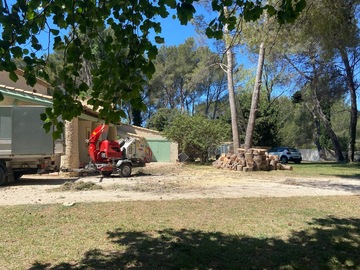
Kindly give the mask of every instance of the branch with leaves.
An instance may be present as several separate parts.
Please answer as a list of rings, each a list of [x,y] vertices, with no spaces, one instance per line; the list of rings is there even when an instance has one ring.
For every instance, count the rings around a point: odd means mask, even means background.
[[[2,29],[0,44],[0,70],[9,72],[9,76],[13,81],[17,80],[15,59],[22,59],[25,63],[24,76],[29,85],[34,85],[36,81],[36,74],[41,73],[41,77],[48,79],[48,75],[43,68],[46,64],[46,58],[38,55],[43,51],[64,49],[64,63],[59,77],[63,85],[53,84],[55,90],[53,107],[46,110],[46,114],[41,118],[46,122],[45,127],[49,130],[53,124],[56,131],[53,137],[59,137],[63,129],[62,121],[71,119],[80,115],[83,109],[83,104],[80,100],[82,93],[90,91],[91,97],[86,101],[94,110],[98,110],[101,118],[108,122],[119,122],[124,113],[119,105],[119,101],[129,102],[134,108],[145,109],[140,94],[147,80],[155,72],[153,62],[157,55],[157,47],[149,38],[150,31],[161,34],[161,26],[157,19],[169,16],[169,9],[176,10],[176,15],[182,25],[186,25],[193,17],[196,11],[194,5],[198,1],[190,0],[161,0],[157,1],[137,0],[104,0],[100,1],[92,0],[74,0],[70,1],[54,0],[18,0],[10,6],[7,1],[3,0],[0,7],[0,22]],[[305,0],[282,0],[280,7],[276,8],[271,5],[263,5],[261,1],[231,0],[212,0],[212,8],[218,18],[211,21],[206,33],[209,38],[221,38],[225,23],[230,30],[236,27],[237,16],[242,16],[246,20],[257,20],[263,12],[267,12],[271,16],[275,16],[280,23],[292,22],[306,6]],[[114,34],[113,38],[109,35],[103,42],[105,57],[91,70],[92,78],[91,86],[88,82],[78,80],[84,60],[91,62],[95,61],[90,42],[83,41],[76,33],[84,35],[90,39],[98,37],[98,29],[111,28]],[[39,34],[45,32],[51,37],[52,48],[44,48],[38,38]],[[224,16],[224,7],[241,8],[241,13],[233,12],[228,16]],[[164,39],[160,36],[155,36],[155,43],[163,43]],[[63,31],[69,31],[68,35],[62,36]],[[0,101],[4,97],[0,93]]]

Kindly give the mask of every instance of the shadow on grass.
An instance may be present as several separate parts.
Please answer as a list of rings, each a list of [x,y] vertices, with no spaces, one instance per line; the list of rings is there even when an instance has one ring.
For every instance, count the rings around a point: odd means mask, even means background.
[[[218,232],[207,232],[185,229],[178,231],[170,229],[148,232],[129,232],[118,229],[107,233],[109,240],[119,245],[119,249],[124,246],[124,252],[115,251],[89,250],[80,262],[62,263],[57,265],[45,264],[35,262],[30,270],[54,269],[58,270],[71,269],[360,269],[360,219],[340,219],[331,217],[326,219],[317,219],[310,223],[310,229],[293,233],[287,241],[276,238],[255,238],[242,235],[228,235]]]
[[[299,186],[306,187],[316,188],[324,190],[328,190],[345,191],[350,192],[355,195],[356,195],[360,194],[360,181],[356,182],[356,183],[353,181],[349,183],[344,183],[332,181],[323,181],[313,180],[293,179],[287,179],[282,183],[289,185]]]
[[[92,174],[87,175],[84,175],[76,177],[61,178],[59,177],[47,177],[43,175],[38,177],[38,178],[32,176],[31,178],[24,176],[18,181],[15,181],[8,183],[8,186],[14,186],[19,185],[17,186],[48,185],[60,185],[64,184],[68,182],[74,182],[80,179],[85,179],[88,177],[96,177],[101,183],[104,179],[111,178],[115,178],[124,179],[124,177],[123,177],[118,174],[113,174],[109,177],[104,177],[99,174]],[[141,172],[142,171],[138,171],[128,177],[154,176],[153,174]]]
[[[297,167],[308,168],[312,170],[315,169],[319,168],[323,169],[327,169],[330,171],[334,171],[334,172],[333,176],[341,178],[354,179],[360,179],[360,164],[359,162],[355,163],[349,163],[329,162],[302,162],[304,163],[292,165],[296,168]],[[321,173],[318,175],[322,175],[326,176],[330,174],[321,174]],[[346,172],[343,174],[339,174],[343,171]],[[353,172],[349,174],[348,175],[349,172]]]
[[[64,184],[68,182],[72,182],[72,183],[78,180],[78,178],[39,178],[29,178],[23,177],[25,178],[21,178],[19,181],[8,183],[8,186],[27,186],[46,185],[60,185]]]
[[[310,166],[308,167],[317,166],[330,167],[341,168],[348,167],[346,168],[360,169],[360,163],[351,163],[333,162],[314,162],[310,161],[308,162],[303,162],[300,164],[295,164],[298,166]]]
[[[347,179],[356,179],[360,180],[360,173],[355,173],[357,174],[347,175],[334,175],[334,176]]]

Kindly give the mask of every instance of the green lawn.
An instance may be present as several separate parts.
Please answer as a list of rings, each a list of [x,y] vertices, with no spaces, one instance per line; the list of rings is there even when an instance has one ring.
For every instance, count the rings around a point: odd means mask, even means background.
[[[332,197],[211,199],[139,202],[97,203],[83,203],[68,207],[60,205],[37,205],[4,207],[0,207],[1,222],[0,241],[0,269],[360,269],[360,196],[337,196]]]
[[[324,163],[308,163],[304,162],[300,164],[289,163],[289,165],[293,166],[295,172],[303,176],[337,176],[347,178],[360,178],[360,163],[353,163],[341,164],[332,162]]]

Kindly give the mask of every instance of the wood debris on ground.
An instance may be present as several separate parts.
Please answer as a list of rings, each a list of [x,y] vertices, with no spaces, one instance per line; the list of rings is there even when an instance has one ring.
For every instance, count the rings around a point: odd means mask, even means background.
[[[292,166],[280,163],[278,155],[271,155],[267,153],[267,149],[260,149],[254,148],[248,149],[238,148],[236,153],[232,153],[222,154],[212,165],[218,168],[227,169],[231,170],[247,172],[252,171],[259,171],[282,170],[291,170],[294,168]]]

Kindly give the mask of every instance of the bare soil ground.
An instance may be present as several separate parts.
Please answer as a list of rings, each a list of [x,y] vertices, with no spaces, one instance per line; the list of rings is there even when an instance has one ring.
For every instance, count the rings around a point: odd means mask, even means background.
[[[125,178],[115,175],[105,179],[99,175],[74,178],[65,177],[58,174],[23,176],[20,181],[0,188],[0,205],[37,204],[45,204],[60,203],[66,205],[81,202],[96,202],[132,200],[162,200],[208,198],[268,197],[313,196],[360,195],[360,180],[336,177],[329,177],[307,178],[296,176],[284,176],[275,172],[270,173],[264,172],[252,172],[246,173],[223,170],[210,167],[195,168],[181,164],[152,163],[143,168],[134,168],[131,177]],[[64,183],[78,183],[81,181],[95,183],[98,189],[93,190],[63,191]]]

